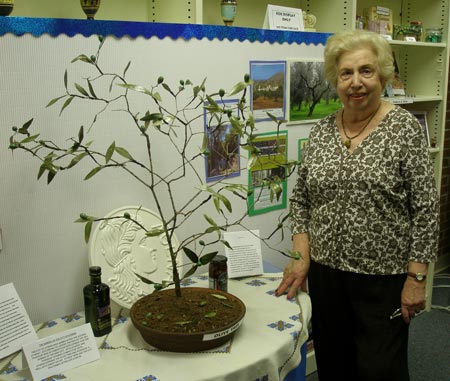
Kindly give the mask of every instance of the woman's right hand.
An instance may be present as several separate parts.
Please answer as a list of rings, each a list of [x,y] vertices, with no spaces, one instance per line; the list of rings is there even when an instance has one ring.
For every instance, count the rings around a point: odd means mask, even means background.
[[[276,296],[280,296],[287,291],[287,298],[289,299],[293,298],[296,294],[298,289],[306,292],[306,282],[307,276],[309,269],[309,255],[308,258],[292,259],[290,261],[285,268],[283,274],[283,278],[275,293]]]

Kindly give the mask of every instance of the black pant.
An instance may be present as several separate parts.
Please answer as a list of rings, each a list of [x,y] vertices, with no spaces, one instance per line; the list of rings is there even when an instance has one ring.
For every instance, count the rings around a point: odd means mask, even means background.
[[[400,306],[401,292],[406,275],[366,275],[340,271],[312,262],[308,277],[309,292],[312,304],[312,333],[319,377],[320,381],[336,380],[357,381],[409,381],[407,358],[408,336],[408,326],[400,316],[390,320],[390,315]]]

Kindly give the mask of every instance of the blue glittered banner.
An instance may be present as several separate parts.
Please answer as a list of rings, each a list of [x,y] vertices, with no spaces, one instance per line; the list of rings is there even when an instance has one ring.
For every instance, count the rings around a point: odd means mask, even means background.
[[[200,40],[204,38],[211,40],[216,38],[220,40],[224,39],[255,42],[284,43],[323,45],[330,34],[324,33],[278,31],[252,28],[232,27],[212,25],[163,23],[94,20],[14,17],[0,17],[0,36],[9,33],[19,36],[30,34],[36,37],[46,34],[56,37],[62,34],[72,37],[78,34],[88,37],[92,35],[113,36],[119,38],[126,37],[133,38],[142,37],[146,38],[157,37],[161,39],[168,37],[175,39],[196,39]]]

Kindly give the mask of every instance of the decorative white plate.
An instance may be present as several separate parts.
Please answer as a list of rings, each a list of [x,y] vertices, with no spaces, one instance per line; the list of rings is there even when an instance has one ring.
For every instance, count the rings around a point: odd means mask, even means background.
[[[120,218],[101,222],[96,226],[89,249],[89,264],[102,267],[102,281],[110,286],[111,299],[119,305],[129,309],[136,300],[145,295],[153,292],[154,286],[143,282],[136,274],[157,283],[172,280],[172,269],[168,244],[166,238],[163,234],[155,237],[147,237],[142,229],[130,220]],[[148,209],[136,206],[125,206],[110,212],[106,217],[122,216],[127,212],[149,230],[153,228],[161,227],[162,223],[159,215]],[[174,234],[172,242],[176,249],[179,245],[178,241]],[[177,265],[181,265],[181,257]]]

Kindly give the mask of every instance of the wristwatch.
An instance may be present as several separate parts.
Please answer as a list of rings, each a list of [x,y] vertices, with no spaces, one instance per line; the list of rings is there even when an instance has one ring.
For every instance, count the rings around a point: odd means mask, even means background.
[[[411,272],[407,272],[407,275],[411,277],[417,281],[418,282],[423,282],[426,278],[426,274],[424,274],[419,272],[415,273]]]

